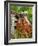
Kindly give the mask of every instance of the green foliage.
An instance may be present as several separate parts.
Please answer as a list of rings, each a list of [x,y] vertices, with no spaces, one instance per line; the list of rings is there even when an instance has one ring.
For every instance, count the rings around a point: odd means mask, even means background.
[[[31,7],[19,6],[13,5],[15,6],[11,5],[10,8],[10,9],[13,13],[14,10],[17,14],[18,13],[26,11],[29,13],[27,14],[32,14],[32,7]]]
[[[11,4],[10,9],[13,13],[14,10],[17,14],[18,13],[20,12],[20,7],[15,5],[14,6],[12,5]]]
[[[11,5],[13,4],[10,5],[10,9],[13,13],[14,10],[16,13],[19,13],[27,11],[28,16],[27,16],[30,22],[32,23],[32,7],[22,6]]]

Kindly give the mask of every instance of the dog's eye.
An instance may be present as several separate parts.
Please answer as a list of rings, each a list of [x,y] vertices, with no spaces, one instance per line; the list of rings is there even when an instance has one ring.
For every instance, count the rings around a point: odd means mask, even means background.
[[[18,21],[15,21],[16,24]]]

